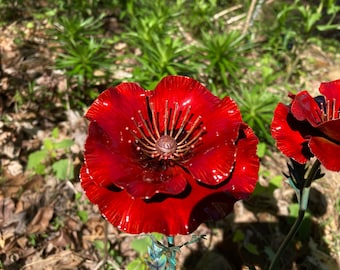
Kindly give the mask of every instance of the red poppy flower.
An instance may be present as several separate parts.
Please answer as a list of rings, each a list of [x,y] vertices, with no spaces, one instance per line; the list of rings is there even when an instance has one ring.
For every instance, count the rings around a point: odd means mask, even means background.
[[[136,83],[123,83],[114,88],[107,89],[96,99],[85,116],[90,120],[89,133],[85,146],[84,164],[80,172],[81,184],[91,202],[98,205],[101,212],[109,222],[128,233],[159,232],[168,235],[187,234],[195,230],[201,222],[222,218],[232,210],[233,204],[236,200],[246,198],[254,189],[258,176],[259,163],[256,153],[257,139],[252,130],[242,122],[240,112],[236,104],[228,97],[221,100],[213,95],[200,83],[188,77],[176,76],[167,76],[157,85],[154,91],[146,91]]]
[[[337,155],[340,153],[340,80],[329,82],[321,83],[319,90],[322,95],[314,98],[306,91],[302,91],[295,95],[290,95],[292,101],[289,106],[280,103],[275,110],[271,128],[272,135],[277,142],[277,147],[282,153],[300,163],[306,163],[310,158],[314,156],[328,169],[334,171],[340,171],[340,160]]]

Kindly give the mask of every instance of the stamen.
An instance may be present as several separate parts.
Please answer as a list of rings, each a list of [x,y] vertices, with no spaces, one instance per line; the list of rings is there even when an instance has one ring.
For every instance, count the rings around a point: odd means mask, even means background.
[[[340,112],[339,108],[337,111],[337,101],[334,97],[332,100],[325,100],[325,102],[320,103],[321,119],[321,123],[329,121],[334,120],[340,119]]]
[[[181,144],[187,140],[187,139],[193,132],[197,127],[200,122],[201,124],[201,121],[202,117],[200,116],[199,115],[193,124],[190,129],[187,133],[186,136],[177,144]]]
[[[160,133],[158,127],[156,118],[155,114],[155,110],[154,105],[153,103],[149,103],[149,105],[151,112],[152,118],[153,128],[156,134],[157,139],[161,138],[160,137]]]
[[[181,156],[181,154],[186,152],[196,147],[198,145],[196,144],[198,141],[202,141],[202,137],[200,136],[197,137],[193,139],[189,142],[185,144],[184,144],[181,146],[177,147],[178,151],[175,152],[179,153]]]
[[[141,120],[149,134],[153,141],[156,142],[156,140],[151,131],[148,124],[145,119],[144,119],[141,111],[139,110],[138,109],[138,113],[139,115]]]
[[[167,132],[167,128],[169,115],[168,108],[168,100],[166,100],[165,104],[165,108],[164,123],[164,135],[168,135]]]
[[[187,121],[189,114],[191,110],[191,106],[188,106],[186,113],[183,119],[182,118],[182,122],[181,125],[174,138],[175,138],[176,141],[182,132],[187,123]]]
[[[141,110],[137,111],[139,119],[137,120],[131,116],[131,120],[135,126],[132,130],[128,127],[124,128],[131,134],[134,139],[135,149],[144,154],[144,158],[155,158],[159,160],[170,160],[182,158],[185,158],[188,152],[195,148],[200,141],[202,141],[202,137],[206,131],[206,127],[202,125],[202,116],[200,115],[195,118],[191,111],[191,106],[187,106],[183,111],[179,109],[179,103],[175,102],[169,108],[169,101],[165,99],[164,119],[161,119],[158,112],[155,109],[154,103],[148,103],[148,108],[149,118],[144,118]],[[160,125],[160,121],[163,121],[164,125],[164,130]]]
[[[197,141],[202,140],[202,136],[205,131],[206,131],[206,127],[203,127],[202,130],[201,130],[189,141],[184,144],[178,144],[180,145],[176,148],[180,150],[182,149],[188,145],[194,146]]]
[[[138,143],[147,148],[151,150],[154,150],[155,152],[156,148],[154,147],[154,143],[149,143],[149,140],[148,142],[147,138],[143,137],[142,139],[146,139],[146,141],[150,144],[148,144],[142,141],[141,138],[140,138],[135,134],[136,133],[132,131],[127,127],[126,126],[126,130],[130,132],[129,133],[135,138],[136,143]],[[138,151],[140,150],[138,149],[137,149]]]
[[[144,132],[139,126],[135,119],[133,118],[135,117],[131,117],[131,119],[135,125],[137,129],[142,137],[146,141],[150,144],[152,144],[150,145],[154,144],[154,142],[150,141]]]
[[[176,123],[176,119],[179,105],[176,101],[175,106],[175,108],[173,110],[172,120],[170,130],[170,134],[168,135],[172,136],[175,129]]]
[[[321,121],[324,122],[325,120],[325,111],[324,104],[323,101],[320,105],[321,109],[321,113],[322,113],[321,117]]]
[[[327,106],[326,117],[326,121],[329,121],[330,119],[329,114],[330,116],[330,103],[328,99],[327,101]]]

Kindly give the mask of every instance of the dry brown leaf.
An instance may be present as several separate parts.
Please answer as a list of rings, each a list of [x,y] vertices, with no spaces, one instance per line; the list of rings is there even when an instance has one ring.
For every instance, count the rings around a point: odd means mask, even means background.
[[[58,236],[54,239],[53,238],[52,244],[56,247],[68,247],[72,249],[74,249],[74,245],[72,241],[68,235],[65,231],[66,230],[61,230]]]
[[[40,187],[42,187],[44,183],[44,180],[42,176],[40,175],[34,175],[24,186],[24,190],[29,190],[36,191],[40,189]]]
[[[1,188],[4,196],[7,197],[11,197],[17,195],[22,188],[26,180],[26,176],[24,174],[20,174],[16,176],[10,175],[6,169],[5,172],[4,170],[6,180],[3,184]]]
[[[66,250],[59,253],[50,256],[45,259],[37,258],[31,258],[31,263],[26,264],[26,266],[21,270],[45,270],[49,269],[54,270],[61,270],[66,269],[70,270],[72,269],[76,270],[83,259],[80,257],[75,253],[69,250]]]
[[[1,208],[0,215],[0,227],[4,228],[3,227],[10,223],[10,221],[14,215],[15,207],[13,200],[9,198],[5,198],[5,199],[0,201],[0,210]]]
[[[48,206],[46,206],[41,208],[40,208],[35,216],[31,222],[28,226],[27,231],[28,233],[32,233],[45,232],[48,226],[50,221],[53,216],[54,211],[52,207]]]

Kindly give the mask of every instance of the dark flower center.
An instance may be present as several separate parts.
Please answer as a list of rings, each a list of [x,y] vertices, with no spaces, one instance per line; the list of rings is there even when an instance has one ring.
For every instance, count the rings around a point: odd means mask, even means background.
[[[150,102],[148,105],[148,110],[149,116],[146,120],[143,116],[141,111],[138,111],[138,121],[133,117],[131,117],[132,122],[134,123],[135,129],[126,128],[134,138],[134,142],[136,146],[136,150],[140,152],[147,157],[156,158],[166,160],[170,159],[174,160],[183,159],[201,141],[206,129],[203,125],[202,118],[200,115],[196,117],[191,112],[191,106],[187,106],[182,110],[179,109],[179,105],[176,101],[170,109],[167,99],[165,103],[164,115],[161,117],[160,113],[155,111],[154,104]]]

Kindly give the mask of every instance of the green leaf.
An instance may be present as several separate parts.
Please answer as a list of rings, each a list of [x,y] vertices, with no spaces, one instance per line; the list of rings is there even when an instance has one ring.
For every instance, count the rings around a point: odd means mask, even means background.
[[[27,169],[36,170],[39,166],[41,170],[41,166],[44,160],[47,158],[48,154],[47,150],[43,149],[44,150],[41,150],[34,152],[29,155],[28,160]]]
[[[289,210],[290,216],[296,218],[298,217],[299,209],[299,204],[295,203],[294,204],[290,204],[289,206]]]
[[[236,243],[244,240],[245,235],[244,234],[242,230],[237,229],[234,234],[232,240],[232,241]]]
[[[88,220],[88,212],[83,210],[79,211],[78,210],[77,214],[80,219],[83,223],[86,223]]]
[[[150,238],[148,237],[142,237],[144,238],[134,239],[131,244],[131,248],[133,249],[141,255],[146,254],[148,251],[148,246],[150,246],[152,242]]]
[[[100,240],[94,240],[93,244],[94,244],[95,249],[97,249],[99,251],[103,251],[105,247],[104,241]]]
[[[59,137],[59,131],[58,127],[55,127],[52,131],[52,136],[55,140],[56,139]]]
[[[129,263],[127,267],[127,270],[147,270],[147,266],[146,265],[142,260],[138,258],[138,259],[135,260]]]
[[[267,246],[265,246],[264,249],[264,251],[267,255],[270,261],[271,261],[273,260],[275,256],[275,252],[273,251],[271,247]]]
[[[70,179],[74,178],[74,170],[73,165],[69,159],[61,159],[61,160],[54,162],[52,166],[53,171],[58,179],[63,180]]]
[[[267,148],[266,143],[262,142],[260,142],[257,147],[257,154],[260,158],[264,157]]]
[[[47,138],[43,140],[44,149],[46,149],[48,151],[52,151],[54,147],[54,145],[51,139]]]
[[[55,149],[63,149],[68,148],[74,144],[74,141],[70,139],[65,139],[61,141],[54,144]]]
[[[319,31],[325,31],[336,30],[340,30],[340,24],[334,24],[330,25],[320,25],[316,27]]]
[[[274,176],[269,182],[269,185],[275,188],[280,188],[282,183],[282,176],[280,175],[276,175],[278,176]]]
[[[260,255],[260,254],[257,248],[254,244],[250,243],[246,243],[244,246],[246,250],[252,254],[256,255]]]
[[[252,195],[253,196],[258,196],[267,197],[271,197],[273,193],[276,189],[281,187],[282,181],[282,176],[280,175],[273,177],[269,182],[268,186],[261,186],[258,182]]]
[[[163,234],[155,232],[153,232],[152,235],[156,240],[161,241],[164,236]]]
[[[45,174],[46,166],[43,164],[42,163],[38,164],[35,168],[35,173],[40,175],[44,175]]]

